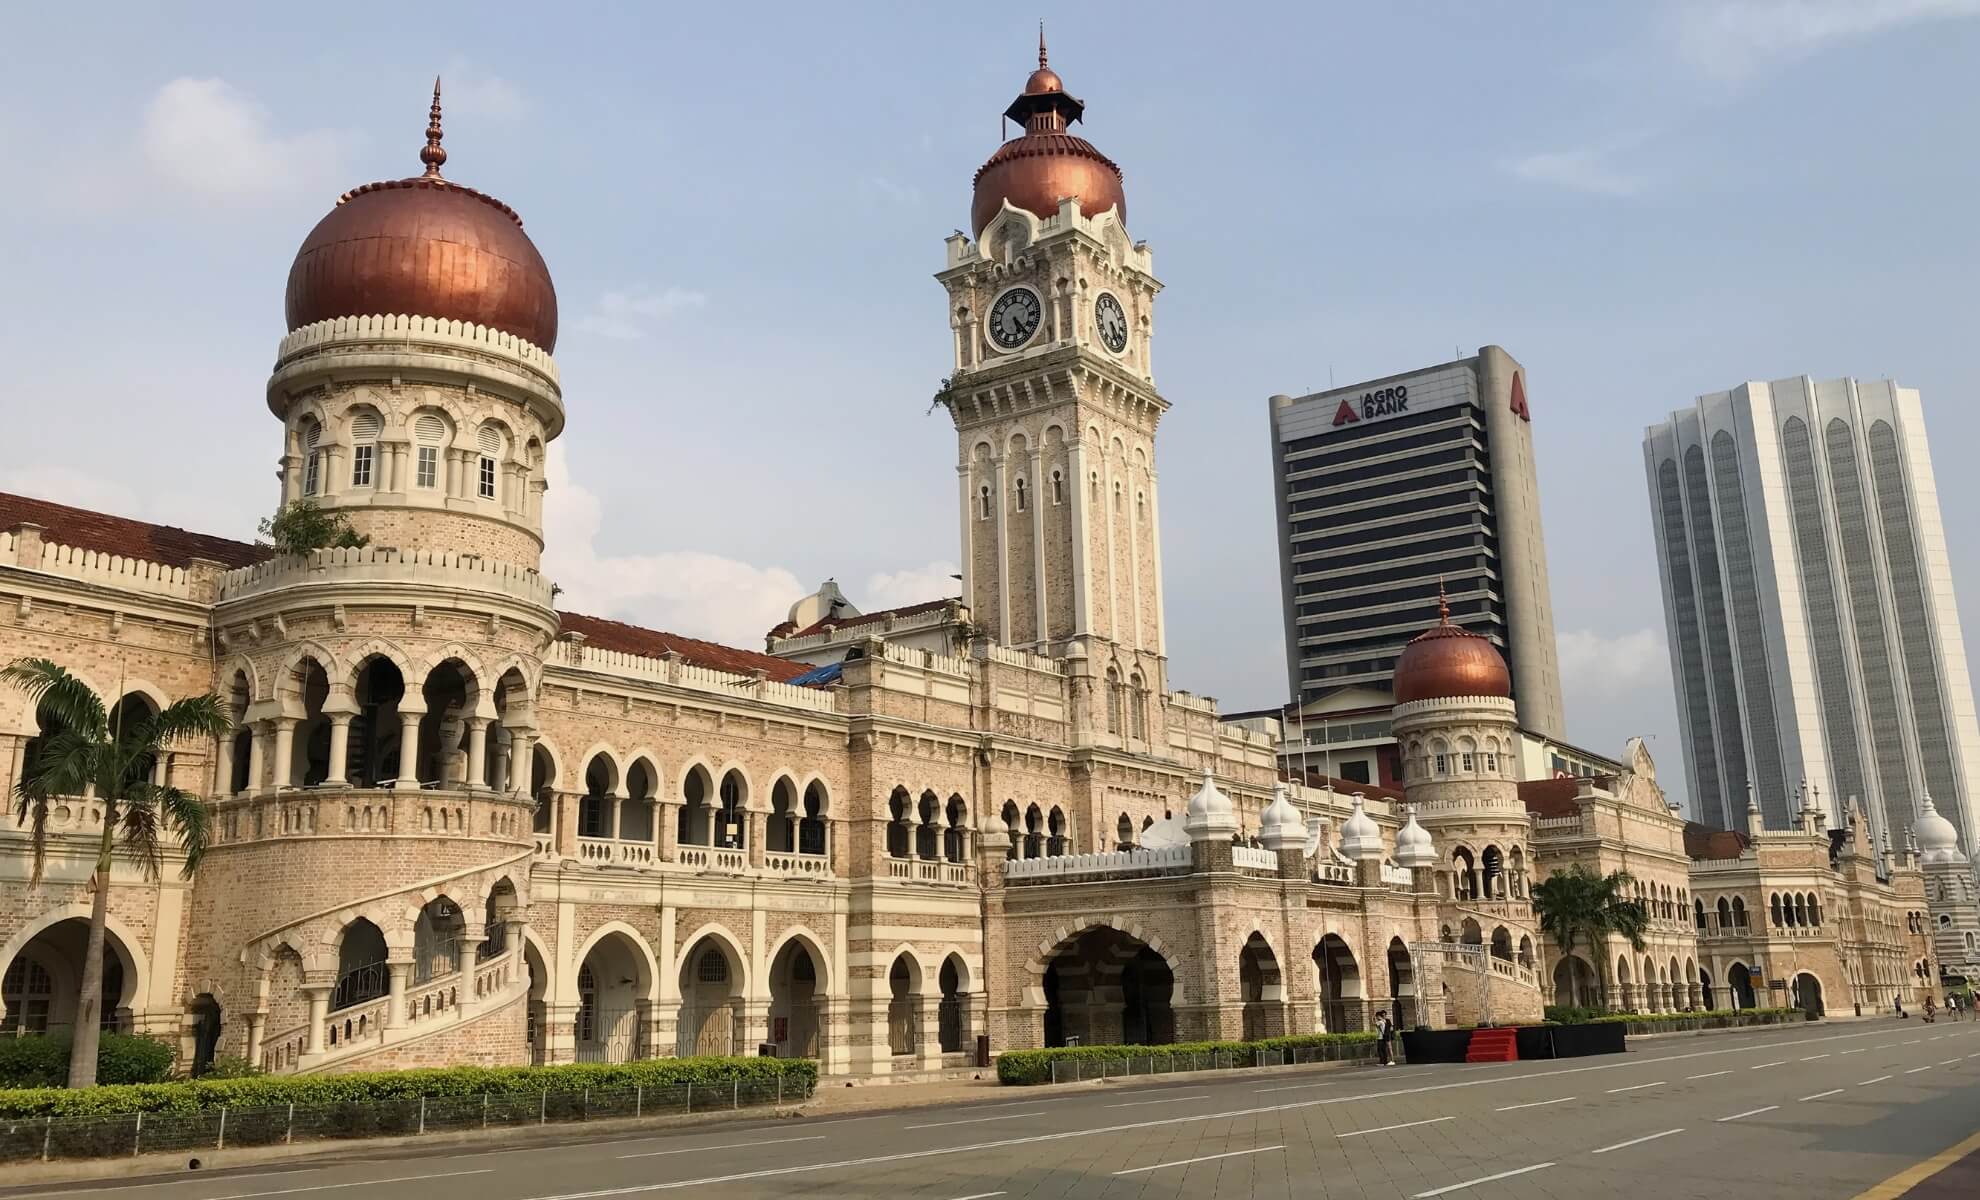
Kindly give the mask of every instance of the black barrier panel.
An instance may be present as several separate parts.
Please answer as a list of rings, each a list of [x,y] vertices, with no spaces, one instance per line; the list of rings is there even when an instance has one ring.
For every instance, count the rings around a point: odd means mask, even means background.
[[[1575,1057],[1600,1054],[1621,1053],[1626,1049],[1626,1028],[1621,1022],[1559,1025],[1552,1028],[1554,1052],[1557,1057]]]
[[[1411,1064],[1464,1062],[1471,1038],[1471,1030],[1412,1030],[1401,1033],[1405,1059]]]

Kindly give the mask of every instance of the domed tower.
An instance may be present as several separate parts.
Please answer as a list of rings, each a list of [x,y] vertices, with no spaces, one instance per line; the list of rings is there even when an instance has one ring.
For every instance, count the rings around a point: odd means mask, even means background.
[[[540,559],[544,447],[562,429],[564,417],[553,352],[558,330],[557,300],[549,270],[514,211],[497,199],[445,178],[438,83],[417,176],[363,185],[345,194],[303,241],[288,275],[285,309],[287,326],[267,388],[268,405],[286,428],[280,475],[284,502],[306,497],[343,515],[376,546],[411,550],[460,549],[534,569]]]
[[[354,189],[307,236],[288,275],[287,324],[266,398],[285,429],[282,500],[310,499],[347,519],[369,544],[274,558],[223,576],[214,613],[218,692],[230,701],[238,730],[216,780],[215,839],[194,886],[195,926],[211,932],[188,949],[184,973],[224,1012],[222,1053],[241,1055],[272,1071],[379,1069],[430,1060],[491,1063],[524,1062],[528,977],[520,951],[535,841],[535,710],[544,653],[559,628],[548,582],[538,575],[543,447],[564,422],[555,366],[556,301],[548,270],[510,208],[443,177],[438,83],[419,176]]]
[[[1934,957],[1941,975],[1960,974],[1971,980],[1980,973],[1980,895],[1975,894],[1973,864],[1959,846],[1957,827],[1940,813],[1929,795],[1922,800],[1922,812],[1913,828],[1932,927]]]
[[[1440,623],[1411,640],[1396,662],[1392,728],[1401,750],[1407,797],[1443,855],[1438,871],[1442,924],[1461,940],[1478,940],[1506,956],[1535,930],[1528,898],[1529,818],[1518,792],[1518,728],[1509,669],[1496,647],[1487,638],[1451,623],[1444,604]]]
[[[1155,389],[1150,358],[1154,297],[1159,289],[1147,244],[1130,241],[1121,168],[1070,129],[1086,112],[1049,64],[1041,31],[1038,65],[1004,113],[1022,132],[999,146],[974,176],[970,232],[947,239],[947,267],[937,276],[947,293],[955,359],[940,396],[957,428],[964,599],[988,635],[998,643],[1076,660],[1070,669],[1094,740],[1135,748],[1167,746],[1159,710],[1166,674],[1155,458],[1155,430],[1168,404]]]

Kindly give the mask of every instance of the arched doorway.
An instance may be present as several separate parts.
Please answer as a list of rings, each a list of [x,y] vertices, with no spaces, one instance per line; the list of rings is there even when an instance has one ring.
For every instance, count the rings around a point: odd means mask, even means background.
[[[1578,956],[1567,956],[1558,962],[1553,973],[1555,1004],[1566,1007],[1592,1008],[1600,1007],[1599,990],[1592,967]]]
[[[1417,1010],[1415,981],[1413,967],[1406,945],[1399,936],[1391,940],[1387,950],[1387,960],[1392,1008],[1391,1018],[1398,1029],[1412,1029],[1423,1020]]]
[[[1632,988],[1630,963],[1626,957],[1619,957],[1616,966],[1615,986],[1618,997],[1618,1008],[1623,1012],[1635,1011],[1635,996]]]
[[[1791,1003],[1793,1007],[1800,1008],[1809,1019],[1820,1019],[1825,1013],[1821,981],[1808,971],[1795,974],[1791,982]]]
[[[922,974],[919,963],[903,951],[893,961],[889,970],[888,1040],[890,1053],[896,1056],[906,1056],[918,1053],[921,1040],[920,996],[922,983]]]
[[[770,967],[770,1041],[776,1045],[778,1057],[821,1058],[820,1036],[822,1025],[819,1003],[821,966],[811,947],[801,937],[793,937],[779,949]]]
[[[1354,1032],[1361,1030],[1363,1022],[1362,999],[1364,994],[1358,965],[1346,942],[1339,935],[1329,933],[1317,944],[1312,955],[1319,981],[1318,993],[1322,1026],[1324,1032]]]
[[[1242,1035],[1247,1041],[1279,1036],[1284,1033],[1283,1007],[1284,989],[1276,957],[1261,933],[1253,932],[1241,949],[1239,959],[1239,980],[1242,1003]]]
[[[369,919],[359,918],[346,925],[340,936],[338,950],[338,974],[329,1005],[330,1011],[338,1011],[384,997],[390,989],[386,964],[388,949],[382,932]]]
[[[943,1053],[961,1053],[970,1049],[971,1035],[967,970],[960,956],[952,953],[946,957],[939,972],[938,983],[941,994],[938,1012],[939,1046]]]
[[[585,954],[576,979],[577,1009],[573,1023],[574,1060],[580,1062],[625,1062],[649,1056],[644,1033],[645,998],[649,994],[651,975],[649,960],[643,948],[625,933],[615,930],[599,938]]]
[[[1710,970],[1700,968],[1697,973],[1698,982],[1701,998],[1700,1003],[1705,1010],[1709,1011],[1715,1008],[1715,994]]]
[[[465,920],[459,906],[443,895],[423,906],[415,920],[414,932],[412,984],[420,986],[453,974],[461,968],[465,933]]]
[[[1496,926],[1491,936],[1491,947],[1490,952],[1493,957],[1505,961],[1511,961],[1514,956],[1513,945],[1510,932],[1505,926]]]
[[[0,973],[0,999],[4,999],[4,1017],[0,1017],[0,1036],[70,1031],[80,1016],[80,987],[88,940],[88,921],[77,916],[56,922],[30,939]],[[127,947],[116,934],[106,928],[102,957],[102,984],[95,1009],[100,1030],[127,1031],[131,1025],[131,1005],[138,992],[137,970]]]
[[[1044,985],[1046,997],[1045,1030],[1047,1046],[1067,1045],[1077,1038],[1080,1044],[1168,1044],[1177,1040],[1172,1005],[1176,982],[1168,961],[1142,941],[1109,926],[1093,926],[1059,946],[1047,964]]]
[[[711,935],[699,938],[682,963],[680,985],[682,1003],[678,1025],[678,1053],[683,1056],[704,1055],[725,1055],[740,1052],[745,1040],[740,1031],[743,1014],[744,981],[742,964],[722,939]]]
[[[549,974],[535,943],[526,939],[524,943],[523,956],[529,976],[529,991],[526,1016],[526,1038],[531,1064],[540,1065],[548,1061],[547,1030],[547,1004],[549,988]]]
[[[203,993],[196,997],[191,1007],[190,1016],[193,1050],[190,1073],[195,1076],[205,1075],[213,1065],[222,1031],[222,1008],[211,994]]]
[[[1748,968],[1742,963],[1736,963],[1728,970],[1728,986],[1731,992],[1733,1007],[1737,1009],[1751,1009],[1757,1007],[1751,975]]]

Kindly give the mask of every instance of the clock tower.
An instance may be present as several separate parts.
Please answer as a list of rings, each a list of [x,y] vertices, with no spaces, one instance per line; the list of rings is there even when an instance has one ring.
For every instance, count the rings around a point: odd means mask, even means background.
[[[947,291],[955,364],[941,399],[957,427],[964,597],[993,641],[1041,654],[1085,660],[1074,672],[1111,686],[1104,715],[1093,721],[1132,738],[1141,696],[1166,690],[1155,444],[1156,428],[1168,405],[1155,389],[1150,358],[1155,280],[1148,246],[1131,241],[1125,229],[1125,199],[1119,168],[1090,143],[1068,132],[1085,110],[1048,65],[1041,36],[1038,68],[1004,114],[1024,131],[1000,147],[976,174],[971,237],[958,232],[947,239],[947,266],[937,277]]]

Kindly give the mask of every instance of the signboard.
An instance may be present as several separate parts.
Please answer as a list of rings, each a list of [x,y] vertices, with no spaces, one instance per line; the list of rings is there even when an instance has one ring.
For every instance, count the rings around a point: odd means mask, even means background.
[[[1451,365],[1383,381],[1316,393],[1298,399],[1278,417],[1280,439],[1285,442],[1352,429],[1420,413],[1467,404],[1477,404],[1475,376],[1463,365]]]

